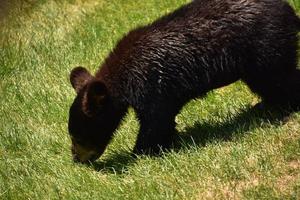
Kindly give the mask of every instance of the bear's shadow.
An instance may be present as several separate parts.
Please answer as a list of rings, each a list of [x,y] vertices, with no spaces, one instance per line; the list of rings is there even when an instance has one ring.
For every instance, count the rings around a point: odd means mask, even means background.
[[[234,137],[241,137],[258,127],[272,125],[279,126],[286,122],[289,118],[290,114],[298,110],[287,108],[282,108],[266,106],[259,102],[258,104],[241,112],[239,115],[234,116],[224,123],[212,123],[206,122],[202,123],[198,123],[191,127],[186,128],[184,132],[179,132],[174,139],[171,150],[177,152],[184,147],[187,147],[191,145],[201,147],[212,141],[230,141]],[[96,171],[100,171],[105,173],[122,174],[128,170],[128,167],[136,162],[136,157],[127,151],[122,151],[112,153],[104,159],[96,162],[91,165]]]
[[[208,143],[214,141],[230,141],[234,137],[241,137],[246,134],[258,127],[266,127],[271,125],[276,126],[280,126],[285,123],[286,123],[292,113],[298,111],[297,109],[293,109],[289,107],[277,107],[265,105],[263,103],[259,103],[254,106],[244,110],[241,113],[231,117],[226,122],[222,123],[198,122],[194,126],[186,128],[186,130],[176,136],[174,148],[175,150],[180,149],[184,146],[194,145],[199,146],[204,146]]]
[[[106,158],[102,159],[90,164],[91,167],[100,172],[114,174],[122,174],[128,171],[128,166],[129,166],[135,163],[136,159],[130,152],[126,151],[119,151],[117,152],[113,152],[109,154]]]

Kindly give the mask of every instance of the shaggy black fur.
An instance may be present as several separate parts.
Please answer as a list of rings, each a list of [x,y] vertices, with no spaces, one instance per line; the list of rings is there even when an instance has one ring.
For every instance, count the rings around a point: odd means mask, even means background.
[[[134,152],[139,153],[156,153],[161,148],[169,147],[175,128],[175,117],[185,103],[194,98],[203,96],[209,91],[229,84],[241,79],[248,84],[252,91],[260,95],[263,100],[272,104],[298,106],[300,101],[300,72],[297,68],[297,34],[300,29],[300,21],[293,10],[286,2],[279,0],[196,0],[146,26],[138,28],[128,33],[118,44],[105,61],[95,77],[91,76],[84,68],[75,68],[71,74],[71,81],[78,94],[70,110],[69,130],[72,137],[90,145],[101,154],[104,150],[120,120],[126,112],[128,106],[132,106],[136,112],[141,125]]]

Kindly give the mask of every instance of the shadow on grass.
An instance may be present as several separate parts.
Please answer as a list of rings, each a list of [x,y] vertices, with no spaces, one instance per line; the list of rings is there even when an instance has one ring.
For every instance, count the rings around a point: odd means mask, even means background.
[[[100,160],[95,162],[90,165],[92,167],[97,171],[105,173],[120,174],[122,174],[126,172],[129,166],[135,163],[136,161],[136,159],[130,152],[126,151],[121,151],[123,152],[114,153],[110,154],[106,159]]]
[[[5,19],[10,15],[14,16],[15,15],[19,16],[22,15],[29,15],[34,9],[36,7],[47,2],[48,1],[34,0],[0,0],[0,22]]]
[[[279,126],[286,122],[291,114],[297,110],[289,108],[283,108],[267,106],[262,104],[261,102],[256,105],[246,110],[230,119],[226,122],[217,124],[216,123],[212,124],[208,122],[202,123],[198,123],[193,126],[186,129],[186,131],[179,133],[176,137],[174,144],[174,149],[175,151],[180,149],[184,146],[194,145],[199,146],[204,146],[208,143],[214,141],[230,141],[233,137],[237,138],[242,136],[248,133],[256,128],[262,127],[266,127],[272,125]]]
[[[255,106],[246,110],[230,119],[226,122],[218,124],[212,124],[208,122],[203,123],[199,123],[191,127],[187,128],[184,132],[177,134],[175,138],[174,138],[172,150],[177,152],[184,147],[187,147],[191,145],[195,145],[200,147],[205,145],[210,142],[215,141],[230,141],[234,137],[241,137],[246,134],[258,127],[267,127],[268,125],[279,126],[286,122],[289,118],[290,114],[296,111],[289,108],[276,108],[262,105],[261,102]],[[128,170],[128,167],[136,162],[136,157],[132,155],[132,153],[126,151],[122,151],[124,152],[113,153],[103,160],[93,163],[92,166],[96,171],[100,171],[105,173],[122,174]]]
[[[0,21],[7,17],[8,13],[9,15],[10,10],[14,9],[13,8],[13,7],[12,3],[6,0],[0,0]]]

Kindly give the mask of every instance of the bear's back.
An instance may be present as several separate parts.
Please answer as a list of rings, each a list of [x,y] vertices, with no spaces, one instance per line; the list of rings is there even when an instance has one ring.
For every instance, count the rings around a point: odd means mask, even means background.
[[[185,97],[190,98],[200,95],[211,89],[220,87],[231,83],[239,79],[245,72],[245,65],[253,61],[254,57],[261,56],[256,59],[272,59],[278,49],[282,46],[282,42],[286,40],[286,33],[293,33],[297,32],[298,19],[288,4],[279,0],[208,0],[202,1],[196,0],[157,20],[150,25],[133,30],[121,40],[105,62],[99,73],[101,77],[101,71],[111,71],[108,82],[120,84],[116,91],[123,93],[124,98],[131,99],[142,97],[152,98],[154,94],[162,99],[168,96],[173,99]]]

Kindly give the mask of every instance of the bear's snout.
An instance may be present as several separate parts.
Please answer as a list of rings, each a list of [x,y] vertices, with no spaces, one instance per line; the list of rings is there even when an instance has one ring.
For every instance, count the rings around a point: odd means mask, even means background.
[[[76,163],[86,163],[95,161],[100,156],[95,155],[97,154],[92,154],[92,155],[85,158],[79,157],[81,156],[77,154],[73,154],[73,161]]]
[[[72,145],[71,152],[72,150],[73,161],[76,162],[85,163],[92,162],[99,158],[101,154],[101,153],[95,151],[91,149],[88,149],[82,146],[75,143],[73,143]]]

